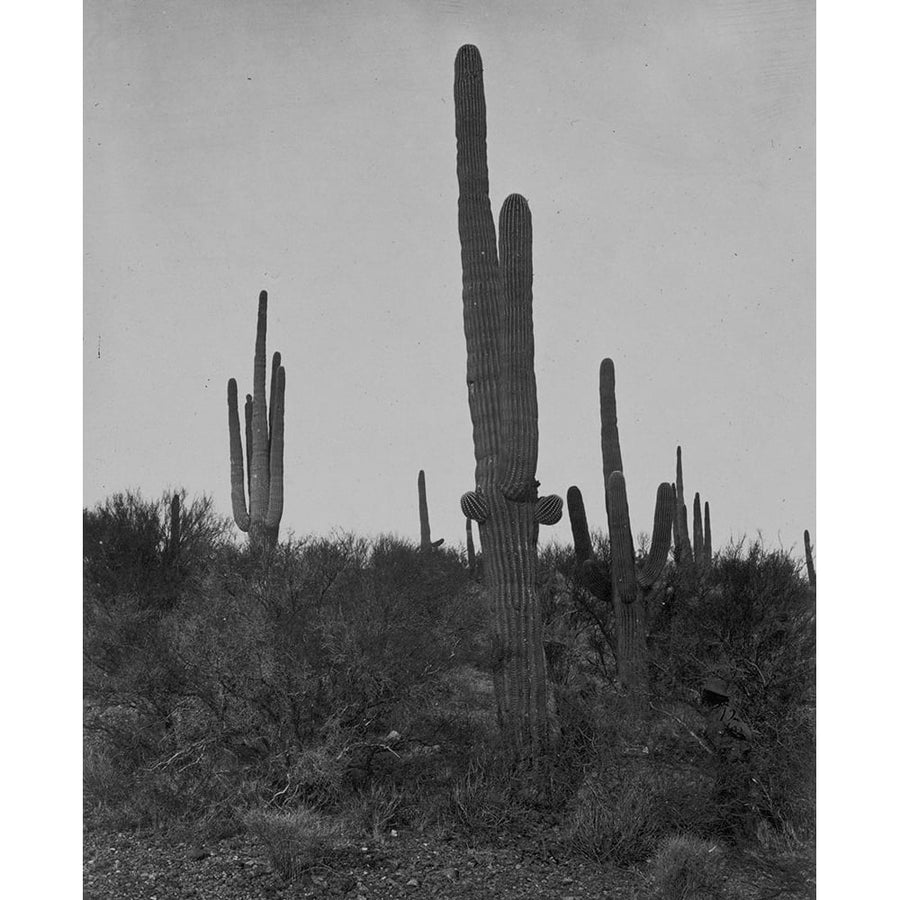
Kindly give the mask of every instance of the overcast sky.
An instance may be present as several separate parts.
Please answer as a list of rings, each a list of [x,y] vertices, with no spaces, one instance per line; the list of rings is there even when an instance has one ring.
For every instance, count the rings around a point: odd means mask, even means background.
[[[456,198],[452,62],[461,43],[476,43],[484,60],[491,192],[495,217],[508,192],[527,196],[534,221],[534,318],[540,429],[538,476],[546,493],[580,485],[592,526],[604,528],[597,373],[605,355],[616,362],[620,434],[633,526],[650,531],[656,484],[674,478],[675,446],[683,446],[686,489],[710,501],[715,544],[761,531],[768,544],[802,548],[802,529],[815,530],[814,25],[813,2],[729,0],[586,2],[356,2],[87,0],[85,10],[84,504],[92,505],[115,491],[136,487],[152,498],[171,486],[211,495],[222,513],[230,511],[226,384],[233,375],[242,394],[250,390],[257,292],[269,290],[269,351],[280,350],[287,370],[284,533],[326,533],[334,528],[418,536],[416,472],[427,472],[432,535],[461,543],[465,531],[457,497],[473,485],[474,460],[466,390]],[[541,536],[571,538],[567,518]]]

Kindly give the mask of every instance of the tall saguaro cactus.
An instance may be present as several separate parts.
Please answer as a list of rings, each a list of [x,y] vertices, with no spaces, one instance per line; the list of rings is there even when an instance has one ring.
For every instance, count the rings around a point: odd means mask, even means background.
[[[479,523],[486,586],[493,612],[493,675],[499,722],[508,741],[522,755],[537,757],[552,739],[541,614],[535,588],[536,546],[539,523],[554,524],[561,517],[562,501],[557,497],[538,498],[536,475],[538,443],[538,423],[532,315],[532,226],[528,203],[515,193],[503,203],[499,221],[499,253],[489,195],[486,143],[486,115],[481,57],[477,48],[467,44],[459,49],[455,62],[454,93],[457,143],[458,221],[462,266],[464,327],[467,349],[467,385],[474,444],[476,489],[465,494],[460,501],[465,515]]]
[[[620,682],[629,690],[639,693],[647,688],[646,603],[647,594],[663,573],[672,539],[674,506],[674,498],[671,486],[667,481],[660,484],[657,493],[650,551],[642,566],[636,565],[618,431],[615,391],[615,368],[612,360],[607,358],[601,362],[599,383],[602,454],[613,585],[613,600],[617,634],[617,664]]]
[[[285,372],[279,352],[273,354],[268,413],[266,398],[266,349],[267,291],[262,291],[259,296],[254,362],[253,393],[246,396],[245,407],[246,455],[247,460],[249,509],[245,492],[243,452],[237,396],[237,381],[233,378],[228,381],[227,398],[230,442],[232,512],[238,528],[249,533],[251,548],[264,548],[276,545],[283,508],[284,472],[284,414]]]

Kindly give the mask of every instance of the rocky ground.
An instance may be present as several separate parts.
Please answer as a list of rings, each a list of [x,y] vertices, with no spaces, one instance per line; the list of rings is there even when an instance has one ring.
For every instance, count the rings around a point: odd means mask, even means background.
[[[650,880],[639,870],[604,868],[587,860],[556,855],[549,847],[521,841],[489,847],[468,847],[463,844],[410,835],[354,843],[334,853],[289,885],[273,871],[264,846],[245,834],[201,845],[160,835],[93,830],[84,835],[84,900],[272,900],[284,898],[346,898],[350,900],[385,900],[397,898],[463,898],[575,900],[579,898],[642,898],[651,896]],[[809,866],[767,864],[746,856],[729,861],[729,896],[751,900],[813,897],[815,888]]]

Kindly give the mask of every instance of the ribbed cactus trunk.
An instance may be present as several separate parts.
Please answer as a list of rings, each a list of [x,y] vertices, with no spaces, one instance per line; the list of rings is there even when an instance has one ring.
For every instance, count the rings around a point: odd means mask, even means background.
[[[476,47],[467,44],[457,52],[454,85],[459,193],[458,220],[462,267],[464,332],[466,337],[468,399],[473,428],[476,490],[461,499],[465,515],[478,521],[485,582],[493,614],[493,675],[499,722],[507,741],[522,755],[538,758],[551,741],[551,729],[541,613],[535,587],[538,502],[536,474],[538,439],[538,413],[533,359],[531,219],[527,203],[519,194],[505,200],[499,218],[499,255],[489,195],[486,143],[486,116],[481,57]]]
[[[266,400],[266,353],[267,293],[263,290],[259,296],[254,362],[253,394],[246,397],[245,406],[246,455],[248,476],[249,510],[245,493],[244,461],[237,396],[237,381],[229,379],[227,397],[230,445],[232,512],[238,528],[248,533],[252,549],[268,548],[276,544],[283,510],[284,471],[284,412],[285,372],[279,352],[273,354],[269,404]]]
[[[804,545],[808,579],[809,583],[811,587],[816,587],[816,572],[813,557],[813,553],[809,530],[804,530]]]
[[[618,429],[615,390],[615,371],[613,361],[605,358],[601,363],[599,380],[601,435],[606,505],[609,530],[617,652],[617,664],[620,683],[633,694],[644,695],[648,687],[646,619],[646,593],[661,576],[667,559],[672,537],[674,502],[673,493],[668,483],[660,484],[657,493],[650,552],[643,566],[636,567]]]

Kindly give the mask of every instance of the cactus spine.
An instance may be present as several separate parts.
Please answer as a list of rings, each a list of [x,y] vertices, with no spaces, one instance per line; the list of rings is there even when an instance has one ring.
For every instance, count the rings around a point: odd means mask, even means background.
[[[237,381],[233,378],[229,380],[227,394],[230,446],[232,512],[239,530],[248,532],[252,549],[275,546],[278,539],[278,531],[283,510],[284,470],[284,413],[285,371],[278,351],[273,355],[268,414],[266,398],[266,345],[267,293],[263,290],[259,296],[254,362],[253,395],[247,394],[245,405],[245,437],[248,478],[249,510],[245,492],[243,453],[237,395]]]
[[[646,691],[648,680],[646,634],[646,594],[662,576],[671,543],[674,500],[670,483],[664,482],[658,486],[650,552],[641,568],[636,565],[617,423],[614,363],[609,359],[604,359],[600,368],[600,392],[601,444],[610,545],[614,609],[617,632],[617,663],[620,681],[626,689],[639,693]]]
[[[443,543],[443,538],[433,542],[431,536],[427,503],[425,474],[424,470],[420,470],[418,476],[418,494],[420,529],[420,549],[424,551],[429,551],[438,547]]]
[[[461,501],[465,516],[478,522],[487,590],[493,614],[493,671],[499,723],[508,741],[522,755],[538,758],[551,736],[542,622],[535,584],[537,530],[541,513],[549,516],[557,507],[556,502],[538,504],[537,486],[538,412],[533,359],[531,217],[526,200],[518,194],[508,196],[501,209],[499,223],[499,254],[489,195],[486,143],[486,121],[482,61],[476,46],[464,45],[455,59],[454,88],[459,193],[458,220],[462,267],[464,332],[466,337],[468,399],[473,428],[476,490],[465,493]]]
[[[813,557],[812,546],[809,531],[804,529],[804,545],[808,579],[809,583],[812,588],[816,587],[816,572]]]

